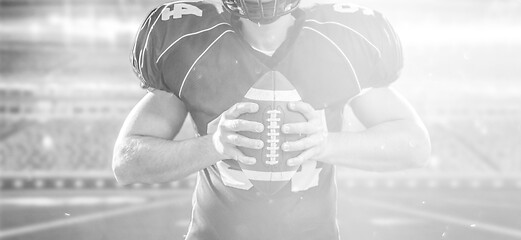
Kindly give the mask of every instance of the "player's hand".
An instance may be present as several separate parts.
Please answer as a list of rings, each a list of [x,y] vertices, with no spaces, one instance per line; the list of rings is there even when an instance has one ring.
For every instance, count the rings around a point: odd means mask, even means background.
[[[246,113],[254,113],[258,111],[259,107],[256,103],[243,102],[235,104],[221,115],[215,132],[213,133],[212,138],[213,144],[216,150],[226,159],[234,159],[248,165],[255,164],[256,159],[245,155],[237,148],[238,146],[247,148],[258,149],[262,149],[264,144],[261,140],[248,138],[238,133],[239,131],[262,132],[264,128],[263,124],[256,122],[238,119],[239,116]]]
[[[301,113],[307,120],[307,122],[293,123],[284,124],[282,127],[282,132],[288,134],[301,134],[307,136],[299,140],[291,142],[286,142],[282,144],[282,150],[287,152],[294,151],[304,151],[296,157],[287,160],[288,166],[297,166],[310,159],[317,159],[324,151],[328,134],[327,126],[325,120],[325,118],[321,112],[314,109],[310,104],[302,102],[292,102],[288,104],[288,108],[293,111]]]

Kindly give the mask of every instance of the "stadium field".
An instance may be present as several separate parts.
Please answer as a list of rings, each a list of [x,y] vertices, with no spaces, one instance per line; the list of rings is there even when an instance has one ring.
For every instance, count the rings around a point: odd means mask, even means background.
[[[506,181],[502,186],[488,187],[467,185],[446,187],[374,186],[357,182],[356,186],[339,183],[339,224],[343,239],[405,240],[410,239],[451,239],[500,240],[521,239],[521,192],[517,183]],[[2,192],[0,203],[0,212],[2,216],[0,224],[0,239],[36,239],[40,240],[63,239],[182,239],[189,224],[191,204],[191,186],[182,188],[106,189],[31,190],[12,190]]]
[[[189,180],[162,185],[118,187],[112,175],[111,164],[113,146],[124,118],[137,101],[145,94],[131,68],[128,57],[138,27],[151,8],[166,1],[158,0],[100,0],[86,1],[64,0],[0,0],[0,240],[182,240],[190,222],[193,181]],[[521,239],[521,88],[520,80],[521,30],[521,0],[412,1],[354,0],[349,1],[381,11],[388,17],[402,40],[405,63],[401,78],[393,86],[409,100],[425,123],[431,137],[432,151],[428,166],[415,173],[406,173],[393,177],[380,173],[354,177],[352,172],[338,172],[338,222],[343,240],[508,240]],[[182,139],[194,136],[191,122],[187,120],[178,137]],[[356,121],[351,122],[348,114],[345,129],[357,131]]]

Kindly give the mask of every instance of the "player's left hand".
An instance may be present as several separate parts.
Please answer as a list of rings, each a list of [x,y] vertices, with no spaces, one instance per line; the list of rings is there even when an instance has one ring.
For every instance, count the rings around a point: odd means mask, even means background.
[[[282,127],[282,132],[286,134],[297,134],[306,135],[305,137],[293,142],[286,142],[282,144],[282,150],[287,152],[292,151],[304,151],[296,157],[287,160],[287,166],[297,166],[310,159],[319,159],[325,150],[326,142],[328,135],[327,124],[326,126],[325,118],[322,111],[315,110],[310,104],[303,102],[292,102],[288,104],[288,108],[292,111],[301,113],[307,120],[307,122],[293,123],[284,124]]]

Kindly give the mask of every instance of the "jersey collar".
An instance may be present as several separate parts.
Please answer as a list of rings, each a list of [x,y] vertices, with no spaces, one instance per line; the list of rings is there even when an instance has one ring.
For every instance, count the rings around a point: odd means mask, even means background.
[[[278,64],[290,51],[293,46],[295,41],[298,37],[302,29],[305,18],[305,13],[302,9],[298,8],[291,13],[295,19],[295,23],[290,27],[288,29],[287,37],[275,52],[272,56],[266,55],[252,48],[248,42],[242,37],[241,24],[238,17],[232,17],[230,22],[232,26],[238,34],[241,42],[245,49],[248,49],[251,54],[252,54],[267,66],[271,69],[275,68]]]

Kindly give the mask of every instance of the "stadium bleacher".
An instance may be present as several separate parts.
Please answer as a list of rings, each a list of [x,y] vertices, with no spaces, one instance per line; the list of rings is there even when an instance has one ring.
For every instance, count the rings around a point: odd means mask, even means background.
[[[0,18],[6,25],[0,32],[0,55],[3,59],[0,68],[0,171],[22,175],[38,172],[50,175],[67,173],[71,175],[88,172],[98,172],[105,176],[111,176],[110,163],[113,144],[124,116],[143,92],[137,92],[138,82],[129,65],[128,56],[137,26],[150,9],[161,2],[156,0],[96,1],[85,2],[48,0],[44,1],[27,0],[21,1],[5,0],[0,2],[5,8],[0,9]],[[424,104],[419,108],[430,132],[433,151],[427,171],[438,174],[460,172],[490,174],[517,173],[521,172],[521,151],[517,147],[520,143],[519,107],[511,102],[520,102],[516,80],[520,69],[514,67],[519,51],[516,43],[499,35],[489,36],[469,46],[466,41],[476,32],[455,38],[426,41],[417,34],[407,35],[406,26],[421,29],[423,23],[430,23],[433,31],[444,31],[444,23],[432,23],[428,17],[421,18],[418,25],[410,25],[409,19],[399,18],[399,8],[387,12],[404,40],[404,48],[408,64],[398,85],[405,83],[405,93],[412,86],[422,90],[411,102]],[[483,14],[476,12],[461,17],[458,9],[450,9],[461,28],[466,27],[469,19],[481,18]],[[14,83],[32,85],[29,95],[12,97]],[[501,13],[511,19],[518,19],[514,8],[496,6],[489,14]],[[477,116],[466,106],[481,105],[500,96],[504,93],[512,98],[499,100],[482,108]],[[491,66],[488,56],[493,53],[503,59],[502,63]],[[513,24],[507,20],[494,17],[493,25]],[[430,7],[447,10],[445,5],[430,0]],[[80,24],[84,31],[70,30],[70,24]],[[456,97],[461,105],[455,110],[451,110]],[[394,4],[378,2],[384,9]],[[480,98],[466,99],[470,93]],[[99,117],[108,112],[112,117]],[[491,83],[490,77],[500,76]],[[440,95],[452,95],[444,100]],[[480,1],[479,6],[487,4]],[[13,118],[25,114],[31,115]]]
[[[437,159],[436,166],[437,170],[442,171],[470,171],[490,173],[494,172],[499,173],[504,173],[520,171],[519,162],[515,159],[521,159],[521,152],[518,147],[521,142],[519,136],[511,133],[519,132],[519,121],[511,120],[506,120],[482,121],[470,119],[464,120],[458,119],[442,124],[433,124],[429,126],[433,148],[433,156]]]
[[[82,120],[51,120],[47,122],[28,122],[14,133],[8,136],[4,136],[0,145],[0,163],[3,167],[3,171],[56,171],[60,172],[73,171],[98,171],[105,172],[110,171],[110,161],[112,152],[112,148],[122,122],[105,120],[88,121]],[[5,127],[13,127],[15,123],[6,125]]]

